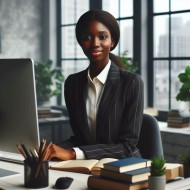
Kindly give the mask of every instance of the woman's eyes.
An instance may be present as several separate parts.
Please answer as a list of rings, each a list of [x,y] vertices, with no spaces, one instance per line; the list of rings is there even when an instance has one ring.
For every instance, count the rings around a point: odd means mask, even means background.
[[[93,38],[89,35],[84,35],[83,38],[84,41],[87,41],[92,39]]]
[[[101,35],[98,37],[102,40],[106,39],[108,37],[105,35]]]
[[[93,39],[93,36],[89,35],[84,35],[83,38],[84,41],[88,41]],[[100,40],[104,40],[108,37],[105,35],[99,35],[98,39],[99,38]]]

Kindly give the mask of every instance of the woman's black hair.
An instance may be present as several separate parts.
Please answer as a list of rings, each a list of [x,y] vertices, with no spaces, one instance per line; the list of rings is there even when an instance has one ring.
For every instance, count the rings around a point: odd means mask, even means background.
[[[111,51],[116,47],[119,41],[120,36],[120,32],[119,25],[117,21],[113,16],[113,15],[106,11],[100,10],[89,10],[80,17],[76,25],[75,31],[76,35],[76,38],[79,44],[81,44],[82,36],[82,35],[84,31],[92,21],[96,20],[102,23],[110,30],[111,36],[114,41],[114,45],[111,49]],[[118,57],[113,54],[110,54],[110,59],[118,65],[119,67],[123,68],[123,65]]]

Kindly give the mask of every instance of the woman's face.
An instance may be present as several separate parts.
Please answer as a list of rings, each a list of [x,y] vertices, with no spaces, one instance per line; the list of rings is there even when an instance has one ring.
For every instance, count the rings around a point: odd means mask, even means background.
[[[114,42],[111,37],[111,34],[109,30],[105,25],[100,22],[96,20],[93,20],[88,26],[82,36],[81,44],[80,44],[83,50],[84,54],[88,57],[91,62],[101,63],[103,64],[107,64],[109,59],[109,55],[111,47],[113,47],[114,43]]]

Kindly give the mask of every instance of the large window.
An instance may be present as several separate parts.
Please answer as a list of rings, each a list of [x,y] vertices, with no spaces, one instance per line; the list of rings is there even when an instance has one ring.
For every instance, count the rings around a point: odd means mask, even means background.
[[[127,51],[129,59],[134,58],[134,53],[135,55],[134,48],[135,50],[134,43],[134,13],[133,8],[134,10],[133,0],[104,0],[100,1],[94,0],[60,0],[58,7],[60,7],[60,13],[58,17],[60,17],[59,22],[58,42],[59,46],[58,45],[60,51],[58,54],[58,58],[62,67],[64,71],[64,76],[66,77],[71,74],[77,72],[81,71],[87,67],[89,63],[81,48],[78,44],[76,40],[75,33],[75,26],[77,21],[82,14],[88,10],[97,8],[97,2],[99,2],[100,6],[99,8],[109,12],[113,14],[118,21],[121,31],[120,42],[117,47],[113,52],[113,53],[117,55],[121,55],[125,51]],[[62,96],[61,104],[64,104],[64,96]],[[138,53],[135,54],[138,55]]]
[[[117,55],[119,55],[126,51],[127,51],[128,57],[131,58],[133,57],[133,27],[134,23],[133,4],[133,0],[120,0],[122,1],[116,0],[102,0],[102,9],[109,12],[118,20],[120,27],[121,36],[120,37],[120,42],[116,49],[112,52],[115,53]]]
[[[66,79],[69,75],[73,73],[78,72],[84,69],[88,66],[88,61],[77,42],[75,35],[75,26],[77,21],[82,14],[88,10],[89,10],[89,0],[62,0],[57,2],[61,3],[60,4],[60,12],[59,17],[61,17],[59,25],[59,31],[58,35],[59,37],[58,41],[59,45],[59,50],[58,59],[60,60],[60,64],[62,67],[64,72],[64,76]],[[64,97],[63,94],[60,103],[64,105]]]
[[[58,57],[64,70],[65,77],[72,73],[82,70],[88,66],[88,61],[78,44],[75,38],[75,25],[79,17],[85,12],[90,9],[97,8],[95,4],[99,4],[99,8],[108,11],[114,15],[120,25],[121,35],[120,41],[117,47],[113,52],[117,55],[121,55],[124,51],[128,51],[128,57],[134,59],[138,64],[139,68],[139,72],[141,75],[141,58],[142,60],[141,53],[141,30],[141,23],[143,11],[141,15],[141,11],[147,10],[148,20],[147,24],[143,22],[143,27],[147,28],[147,39],[148,48],[147,55],[148,59],[147,70],[147,81],[145,76],[143,76],[147,85],[148,83],[147,97],[147,106],[154,107],[159,110],[166,112],[171,109],[178,109],[180,102],[176,102],[176,96],[181,85],[177,76],[180,72],[184,70],[185,66],[190,65],[190,5],[189,0],[147,0],[147,7],[142,10],[140,9],[145,6],[142,0],[137,1],[131,0],[59,0],[61,4],[60,17],[61,17],[60,26],[60,34],[58,40],[61,50]],[[60,103],[64,105],[64,96]],[[142,43],[146,43],[144,39]]]
[[[75,33],[75,25],[80,16],[89,9],[89,4],[88,0],[62,0],[61,3],[61,54],[62,66],[64,70],[64,74],[66,78],[69,74],[74,73],[83,69],[88,65],[86,58],[78,44],[76,40]]]
[[[186,65],[190,65],[190,4],[189,0],[149,0],[149,9],[153,11],[149,11],[149,19],[151,20],[150,24],[149,33],[152,38],[149,39],[150,46],[148,48],[153,50],[148,52],[153,54],[149,56],[149,66],[150,68],[152,63],[153,74],[152,77],[148,79],[153,81],[153,92],[149,92],[150,96],[154,97],[152,102],[153,106],[160,110],[165,111],[172,109],[179,109],[179,102],[176,101],[176,96],[178,92],[181,85],[178,78],[178,74],[184,70]]]

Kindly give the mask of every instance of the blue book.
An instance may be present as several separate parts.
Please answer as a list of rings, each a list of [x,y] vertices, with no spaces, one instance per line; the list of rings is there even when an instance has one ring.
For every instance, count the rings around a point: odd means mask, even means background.
[[[150,175],[150,167],[144,167],[146,168],[136,169],[138,170],[133,170],[126,172],[121,173],[109,170],[103,169],[101,169],[101,176],[104,177],[109,178],[107,179],[112,179],[121,180],[119,181],[134,183],[142,181],[148,180],[148,178]]]
[[[111,171],[120,172],[120,173],[129,171],[151,166],[151,160],[142,158],[134,157],[129,157],[127,158],[126,158],[115,161],[107,163],[104,164],[104,169],[111,170]]]

